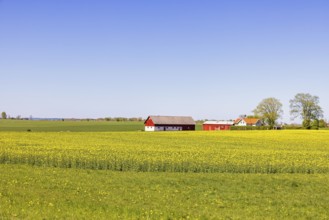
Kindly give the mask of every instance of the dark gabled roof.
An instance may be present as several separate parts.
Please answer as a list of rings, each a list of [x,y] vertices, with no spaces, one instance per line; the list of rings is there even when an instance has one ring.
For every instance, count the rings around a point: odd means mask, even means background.
[[[147,118],[151,118],[154,124],[164,125],[168,124],[169,125],[195,125],[195,122],[192,117],[188,116],[150,116]]]

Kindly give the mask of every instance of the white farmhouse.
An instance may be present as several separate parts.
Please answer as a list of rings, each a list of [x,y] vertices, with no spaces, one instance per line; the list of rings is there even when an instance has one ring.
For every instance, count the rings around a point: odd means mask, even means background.
[[[262,123],[260,119],[254,118],[239,118],[235,120],[234,125],[237,126],[262,126]]]

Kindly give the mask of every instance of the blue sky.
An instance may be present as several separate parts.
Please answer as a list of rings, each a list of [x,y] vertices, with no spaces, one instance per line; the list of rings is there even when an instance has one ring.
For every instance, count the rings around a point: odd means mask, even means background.
[[[143,117],[150,115],[189,115],[197,119],[232,119],[241,114],[249,114],[263,98],[277,97],[284,104],[284,113],[283,120],[289,122],[289,100],[301,92],[319,96],[321,105],[328,119],[329,111],[329,1],[290,0],[274,1],[252,0],[248,1],[166,0],[131,1],[75,0],[0,0],[0,111],[4,111],[13,116],[18,115],[40,117],[88,117],[93,118],[110,116]]]

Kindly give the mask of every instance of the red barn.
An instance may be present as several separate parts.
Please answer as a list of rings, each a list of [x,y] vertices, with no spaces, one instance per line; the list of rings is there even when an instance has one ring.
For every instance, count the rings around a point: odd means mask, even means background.
[[[145,131],[176,131],[191,130],[195,130],[195,122],[192,117],[186,116],[149,116],[145,121],[144,123],[145,127]]]
[[[219,121],[207,121],[203,123],[203,130],[230,130],[230,127],[234,125],[234,121],[228,120],[221,120]]]

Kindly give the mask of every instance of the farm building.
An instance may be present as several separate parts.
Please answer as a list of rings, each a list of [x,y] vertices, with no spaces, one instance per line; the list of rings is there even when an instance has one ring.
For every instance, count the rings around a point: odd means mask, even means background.
[[[176,131],[191,130],[195,130],[195,122],[192,117],[186,116],[149,116],[145,121],[144,123],[145,127],[145,131]]]
[[[260,119],[254,118],[239,118],[235,120],[234,125],[237,126],[262,126],[262,123]]]
[[[207,121],[203,123],[203,130],[230,130],[230,127],[234,125],[234,121],[230,120],[220,120],[218,121]]]

